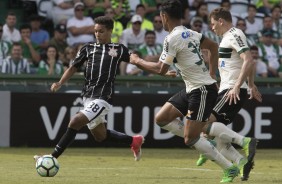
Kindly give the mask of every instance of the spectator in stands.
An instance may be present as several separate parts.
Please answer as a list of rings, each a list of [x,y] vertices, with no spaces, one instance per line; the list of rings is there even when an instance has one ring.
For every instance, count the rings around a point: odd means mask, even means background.
[[[90,17],[94,20],[95,18],[100,16],[104,16],[105,14],[106,9],[111,7],[111,3],[110,0],[82,0],[82,1],[85,5],[85,15]]]
[[[151,21],[146,18],[145,17],[146,12],[145,7],[143,4],[138,4],[136,8],[136,11],[135,11],[138,16],[139,14],[142,18],[142,20],[141,29],[144,30],[152,30],[154,29],[152,21]],[[132,27],[132,23],[130,22],[128,22],[127,28]]]
[[[140,51],[141,58],[145,59],[145,60],[154,62],[158,62],[160,55],[161,54],[163,49],[162,44],[157,44],[156,41],[156,35],[154,31],[147,30],[145,34],[145,38],[144,40],[145,42],[141,45],[139,46],[138,51],[139,53]]]
[[[68,45],[66,41],[67,33],[66,25],[62,24],[58,24],[55,28],[54,33],[54,35],[49,42],[49,45],[53,45],[58,49],[59,59],[64,62],[65,59],[64,54],[65,50]]]
[[[124,29],[123,30],[123,25],[118,21],[114,19],[115,15],[114,10],[111,8],[107,8],[105,12],[105,16],[112,18],[114,22],[114,28],[113,28],[111,41],[114,43],[118,43],[120,38],[122,34],[122,32]]]
[[[248,9],[247,13],[248,13],[247,17],[245,19],[246,23],[246,27],[245,34],[249,37],[253,37],[253,39],[257,42],[258,42],[258,38],[257,33],[261,30],[263,29],[263,25],[261,20],[256,19],[257,10],[256,9],[255,5],[251,4],[249,6],[248,4]]]
[[[66,24],[66,21],[72,17],[74,16],[74,4],[78,2],[80,2],[80,0],[52,0],[53,3],[52,16],[53,21],[54,25],[61,24]]]
[[[191,27],[191,29],[199,33],[202,33],[203,26],[204,22],[203,24],[203,19],[200,17],[195,16],[195,17],[192,18],[190,23]]]
[[[74,5],[75,16],[69,19],[68,19],[67,23],[68,37],[69,35],[68,44],[71,46],[75,45],[75,44],[91,42],[94,41],[94,22],[92,18],[90,17],[85,17],[83,13],[85,7],[83,3],[79,2]]]
[[[275,32],[272,27],[273,27],[273,21],[272,17],[271,17],[267,15],[265,15],[265,17],[263,19],[263,28],[262,30],[261,30],[257,33],[259,42],[263,42],[263,35],[262,33],[263,29],[269,29],[273,30],[272,31],[272,43],[275,44],[279,44],[279,34],[276,30]]]
[[[39,46],[33,42],[31,40],[31,29],[30,25],[26,24],[22,24],[20,28],[21,39],[20,43],[22,47],[22,53],[24,58],[27,58],[30,64],[31,69],[31,73],[37,73],[37,69],[39,61],[40,61]]]
[[[249,47],[253,45],[256,45],[257,41],[252,37],[245,34],[246,27],[246,23],[245,19],[239,18],[238,17],[237,22],[235,27],[242,30],[243,32],[246,36],[246,40],[248,44]]]
[[[140,57],[147,61],[156,62],[158,62],[160,55],[161,54],[163,49],[162,44],[157,44],[156,41],[156,35],[154,31],[147,30],[145,34],[145,39],[143,44],[139,46],[138,51],[140,53]],[[153,74],[146,73],[148,72],[143,72],[143,75],[149,75],[151,76]],[[130,64],[128,65],[133,65],[131,64]]]
[[[208,26],[209,26],[208,23],[209,25],[208,18],[208,10],[207,3],[203,2],[201,2],[198,7],[196,11],[195,17],[199,17],[202,18],[202,26],[201,30],[203,31],[207,31],[209,29]],[[191,27],[193,26],[190,23]]]
[[[132,26],[133,27],[125,29],[122,33],[119,43],[121,43],[127,47],[130,51],[137,50],[140,45],[144,42],[145,34],[145,30],[142,30],[141,27],[142,21],[142,17],[139,15],[135,15],[131,18]],[[127,62],[121,62],[120,67],[120,75],[126,75]]]
[[[222,0],[220,4],[220,6],[225,8],[230,11],[230,12],[232,16],[232,24],[235,25],[236,25],[237,21],[237,17],[240,16],[235,13],[237,12],[232,12],[231,9],[232,4],[231,4],[230,0]]]
[[[269,76],[268,75],[267,67],[266,63],[261,60],[259,56],[259,51],[257,50],[259,50],[257,46],[254,45],[250,47],[250,51],[254,61],[255,61],[256,65],[256,76],[265,78]]]
[[[156,35],[156,44],[163,44],[165,38],[168,34],[168,32],[164,30],[162,22],[160,15],[155,15],[153,21],[154,30]]]
[[[273,6],[278,5],[282,5],[282,4],[281,0],[256,0],[255,2],[254,0],[257,9],[258,11],[258,12],[262,13],[267,14],[267,15],[271,13],[271,8],[272,10]]]
[[[144,5],[145,7],[146,12],[145,13],[145,17],[150,20],[153,20],[153,17],[157,14],[159,14],[158,6],[159,8],[159,6],[162,2],[162,0],[140,0],[140,3]]]
[[[127,25],[127,24],[130,20],[131,15],[131,11],[130,7],[129,2],[128,0],[111,0],[111,5],[114,10],[116,17],[115,15],[115,20],[116,20],[122,23],[124,29],[126,29]]]
[[[268,76],[271,77],[277,77],[279,76],[279,72],[282,72],[282,66],[281,68],[282,59],[281,61],[282,55],[282,49],[277,44],[273,44],[272,41],[273,30],[271,29],[263,29],[262,32],[262,42],[258,44],[259,50],[259,55],[262,60],[267,64],[268,72]]]
[[[124,44],[130,50],[135,50],[144,42],[145,34],[145,30],[142,30],[141,27],[142,21],[142,17],[139,15],[135,15],[131,18],[132,26],[133,27],[125,29],[122,33],[122,35],[120,39],[120,43]]]
[[[2,39],[3,31],[3,24],[0,23],[0,72],[1,70],[3,61],[9,54],[11,48],[11,44],[8,42]]]
[[[193,11],[196,11],[198,8],[201,2],[202,3],[206,1],[204,0],[188,0],[189,2],[189,6],[190,8],[189,9]]]
[[[278,5],[274,6],[271,10],[271,15],[273,22],[272,29],[278,33],[279,35],[279,39],[282,39],[282,19],[280,19],[281,17],[281,7]],[[282,42],[280,41],[281,44],[279,45],[282,46]]]
[[[56,47],[52,45],[49,45],[46,50],[46,53],[43,58],[39,63],[38,72],[38,74],[47,75],[59,75],[63,74],[64,70],[62,62],[59,59],[59,55],[58,51]]]
[[[8,13],[6,17],[6,23],[3,27],[3,32],[2,39],[11,43],[12,44],[14,42],[19,42],[21,40],[21,36],[19,30],[15,27],[17,22],[17,18],[15,13],[13,12],[8,12]]]
[[[11,50],[11,55],[5,58],[3,62],[2,69],[2,73],[11,74],[29,74],[30,72],[30,66],[28,61],[26,57],[25,59],[22,54],[23,50],[21,44],[20,44],[16,42],[14,43],[13,44]]]
[[[32,15],[30,18],[30,23],[32,31],[31,34],[31,38],[30,36],[31,41],[39,46],[41,54],[48,46],[50,38],[50,37],[49,33],[45,30],[41,29],[41,17],[37,15]]]
[[[74,47],[69,46],[65,48],[64,54],[64,58],[63,62],[64,70],[66,70],[70,66],[72,61],[75,59],[76,53],[76,48]]]

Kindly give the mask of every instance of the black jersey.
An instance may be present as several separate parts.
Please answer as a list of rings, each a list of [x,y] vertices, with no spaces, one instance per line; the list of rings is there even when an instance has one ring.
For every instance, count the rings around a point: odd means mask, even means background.
[[[114,91],[114,81],[121,61],[129,62],[130,58],[129,50],[122,44],[115,43],[103,44],[99,44],[91,42],[84,45],[77,54],[76,57],[72,63],[73,66],[77,68],[81,67],[84,63],[85,70],[84,71],[85,83],[81,94],[85,97],[90,98],[94,98],[103,99],[109,102],[111,101],[111,98]]]

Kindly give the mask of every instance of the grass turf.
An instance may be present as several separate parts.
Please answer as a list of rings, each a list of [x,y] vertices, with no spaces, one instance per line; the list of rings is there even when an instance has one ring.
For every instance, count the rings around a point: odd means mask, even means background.
[[[60,164],[60,169],[58,173],[55,177],[49,178],[40,177],[36,172],[33,157],[34,154],[49,154],[53,148],[0,148],[0,184],[39,184],[43,183],[60,184],[117,184],[188,184],[196,183],[201,184],[211,184],[220,182],[222,175],[222,170],[209,160],[204,166],[198,167],[195,164],[198,157],[197,151],[190,149],[150,149],[146,148],[142,149],[143,153],[143,157],[139,162],[135,162],[130,149],[120,148],[69,148],[58,160]],[[255,168],[252,170],[249,181],[242,183],[255,184],[263,184],[282,183],[282,150],[277,149],[275,150],[270,149],[266,150],[260,149],[257,153],[255,160]],[[233,183],[241,183],[240,177],[236,177]]]

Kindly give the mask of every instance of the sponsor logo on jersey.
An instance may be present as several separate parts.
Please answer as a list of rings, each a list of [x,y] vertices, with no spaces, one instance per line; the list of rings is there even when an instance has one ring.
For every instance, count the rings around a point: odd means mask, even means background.
[[[183,31],[181,35],[183,39],[185,39],[193,35],[192,34],[192,33],[188,31],[185,31],[184,33]]]

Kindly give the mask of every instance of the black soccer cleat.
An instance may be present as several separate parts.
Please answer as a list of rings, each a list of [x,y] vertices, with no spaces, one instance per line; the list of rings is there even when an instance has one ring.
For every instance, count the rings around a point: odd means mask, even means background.
[[[243,171],[242,175],[243,174],[241,178],[241,181],[247,181],[249,179],[249,175],[251,171],[254,167],[254,161],[250,161],[252,162],[247,162],[244,166]]]

